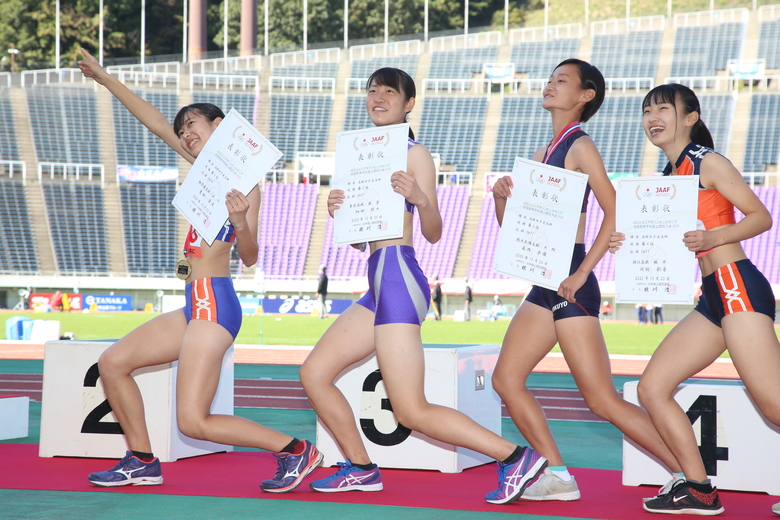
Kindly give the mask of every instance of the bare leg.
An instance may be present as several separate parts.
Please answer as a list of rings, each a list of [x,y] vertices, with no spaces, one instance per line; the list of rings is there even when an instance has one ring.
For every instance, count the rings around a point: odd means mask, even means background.
[[[541,406],[526,385],[527,378],[534,368],[556,344],[557,340],[551,311],[526,301],[522,304],[512,320],[505,336],[492,380],[494,388],[503,400],[515,424],[524,437],[535,450],[548,459],[551,466],[563,466],[562,458],[549,426],[546,416]]]
[[[678,385],[712,363],[724,351],[726,346],[721,329],[712,323],[699,313],[694,311],[684,318],[667,336],[654,353],[639,382],[638,391],[640,401],[647,410],[656,429],[675,457],[687,478],[701,481],[707,478],[694,432],[686,413],[674,399],[673,395]]]
[[[300,370],[301,381],[315,411],[334,436],[346,457],[355,464],[367,464],[371,462],[357,427],[355,418],[349,403],[334,382],[337,376],[347,367],[363,359],[374,351],[374,313],[359,304],[353,304],[335,320],[318,342],[303,364]]]
[[[182,344],[177,373],[177,417],[179,429],[189,437],[230,445],[257,448],[277,452],[283,449],[293,438],[288,435],[274,430],[242,417],[230,415],[211,414],[210,409],[218,386],[222,361],[225,353],[233,342],[233,338],[221,325],[203,320],[192,320],[187,327]]]
[[[99,360],[99,369],[104,390],[113,411],[125,434],[129,449],[142,452],[152,452],[144,412],[144,405],[140,391],[131,374],[135,369],[171,362],[178,359],[186,324],[184,313],[179,309],[161,315],[136,328],[118,341],[102,354]]]
[[[598,319],[594,317],[573,317],[555,321],[555,327],[564,356],[580,391],[590,409],[598,416],[612,423],[628,437],[662,461],[672,472],[680,472],[679,464],[654,427],[646,411],[622,399],[615,389],[612,377],[610,362],[607,349]]]
[[[420,333],[420,326],[400,323],[375,326],[375,335],[377,358],[387,393],[398,421],[405,426],[440,441],[467,448],[487,455],[498,460],[505,460],[516,450],[516,445],[489,431],[459,411],[446,407],[428,403],[424,394],[424,355]]]

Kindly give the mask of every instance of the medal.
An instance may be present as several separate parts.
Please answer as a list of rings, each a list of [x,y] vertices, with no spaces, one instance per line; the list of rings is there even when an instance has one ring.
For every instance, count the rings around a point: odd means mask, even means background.
[[[182,280],[186,280],[189,276],[191,272],[191,267],[187,259],[182,259],[176,264],[175,273],[176,277]]]

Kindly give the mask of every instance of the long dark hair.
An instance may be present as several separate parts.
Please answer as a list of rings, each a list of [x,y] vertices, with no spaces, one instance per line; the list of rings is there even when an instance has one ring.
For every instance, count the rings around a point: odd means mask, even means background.
[[[585,104],[583,111],[580,117],[580,122],[587,122],[598,110],[604,101],[606,88],[604,77],[598,68],[585,61],[574,58],[563,61],[556,66],[554,70],[565,65],[575,65],[578,69],[580,81],[580,88],[584,90],[594,90],[595,94],[594,98]]]
[[[416,98],[416,87],[414,81],[408,73],[400,69],[392,67],[385,67],[377,70],[371,74],[366,83],[366,90],[368,90],[373,83],[380,85],[389,87],[403,93],[406,101],[412,98]],[[409,132],[409,137],[414,141],[414,134],[410,127]],[[403,121],[406,122],[406,114]]]
[[[219,107],[210,103],[195,103],[182,107],[177,114],[174,120],[173,127],[174,132],[178,135],[184,123],[185,118],[188,113],[194,112],[206,118],[209,122],[213,122],[216,118],[223,118],[224,120],[225,115]]]
[[[696,122],[691,129],[690,138],[693,143],[714,149],[714,142],[711,134],[707,127],[701,118],[701,109],[699,101],[695,93],[689,88],[683,85],[675,83],[660,85],[650,90],[643,100],[642,109],[643,110],[652,104],[670,104],[676,108],[678,99],[682,106],[684,114],[690,114],[696,112],[699,116]]]

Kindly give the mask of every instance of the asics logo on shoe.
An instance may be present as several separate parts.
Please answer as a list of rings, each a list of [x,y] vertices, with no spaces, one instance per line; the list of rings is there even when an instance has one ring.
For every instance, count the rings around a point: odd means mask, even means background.
[[[373,476],[373,472],[372,474],[364,475],[360,476],[346,475],[344,481],[338,487],[356,485],[362,484],[366,480]]]
[[[673,501],[676,503],[681,500],[687,497],[689,495],[684,495],[677,497],[673,497]]]

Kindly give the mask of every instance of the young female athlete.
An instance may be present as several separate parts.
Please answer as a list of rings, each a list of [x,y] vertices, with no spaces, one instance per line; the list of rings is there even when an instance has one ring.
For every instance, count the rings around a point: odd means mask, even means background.
[[[417,263],[412,245],[412,212],[416,209],[419,213],[421,232],[433,244],[441,238],[442,226],[436,194],[434,163],[428,149],[409,139],[408,170],[394,172],[390,180],[394,190],[406,199],[406,213],[403,238],[370,243],[369,274],[369,292],[343,313],[325,333],[301,367],[301,380],[315,411],[332,433],[347,459],[333,476],[310,483],[313,490],[323,492],[362,491],[380,491],[383,487],[379,469],[371,460],[362,441],[350,405],[333,382],[341,371],[375,352],[389,399],[396,417],[403,426],[423,433],[435,439],[482,453],[499,460],[499,488],[485,496],[488,502],[502,504],[517,500],[526,485],[546,466],[546,460],[529,448],[522,448],[489,431],[458,411],[427,402],[424,393],[424,355],[421,336],[421,326],[430,304],[428,281]],[[382,68],[373,73],[367,83],[366,109],[374,125],[381,126],[403,123],[414,106],[416,91],[412,78],[403,71],[393,68]],[[343,190],[331,190],[328,200],[329,214],[333,215],[347,199]]]
[[[515,424],[531,446],[549,460],[550,465],[539,479],[528,487],[521,499],[531,500],[575,500],[581,497],[577,484],[565,466],[541,407],[526,385],[527,379],[532,370],[557,343],[588,406],[595,414],[607,420],[640,445],[655,455],[674,471],[680,470],[675,460],[654,429],[646,412],[622,399],[614,387],[607,350],[599,322],[601,299],[598,283],[592,270],[606,252],[615,221],[615,194],[596,146],[579,125],[594,115],[605,97],[605,81],[596,67],[577,59],[568,59],[556,66],[543,93],[542,106],[551,113],[554,139],[547,146],[536,151],[533,160],[587,174],[589,178],[581,213],[569,277],[562,282],[557,292],[534,286],[510,323],[493,377],[493,385],[505,403]],[[605,215],[600,230],[590,251],[586,253],[584,242],[588,193],[592,190]],[[493,191],[498,222],[502,223],[507,200],[513,187],[511,177],[505,176],[497,181]]]
[[[753,400],[767,419],[780,426],[780,344],[774,330],[775,300],[770,284],[746,256],[740,243],[772,228],[772,217],[729,160],[713,151],[713,140],[701,117],[700,103],[693,91],[680,84],[667,84],[652,89],[643,100],[643,127],[650,142],[663,150],[670,162],[665,169],[664,175],[699,175],[698,213],[699,229],[686,232],[682,240],[689,250],[696,252],[702,276],[702,295],[696,308],[674,327],[654,353],[639,383],[638,393],[656,428],[682,468],[685,478],[679,481],[667,492],[645,502],[643,508],[650,512],[715,515],[724,512],[716,490],[708,478],[691,424],[685,412],[672,397],[679,384],[709,365],[727,349],[742,380]],[[609,244],[611,252],[617,252],[626,236],[621,233],[614,233]],[[735,223],[735,206],[746,216]]]
[[[156,485],[164,483],[159,460],[154,457],[144,416],[144,407],[139,388],[130,374],[138,368],[178,361],[176,396],[178,428],[187,436],[223,444],[250,447],[273,451],[278,459],[278,471],[275,477],[260,484],[264,491],[280,493],[292,490],[321,462],[322,456],[308,440],[301,441],[238,416],[210,414],[210,408],[217,388],[223,356],[234,340],[241,325],[242,313],[230,276],[230,251],[235,240],[242,261],[250,266],[256,263],[258,252],[257,238],[261,192],[257,186],[246,196],[234,188],[224,195],[230,218],[211,247],[202,240],[191,226],[184,245],[185,264],[180,262],[186,284],[186,308],[165,313],[136,328],[105,351],[99,360],[99,370],[107,398],[125,434],[129,449],[125,457],[111,470],[89,474],[88,480],[97,486]],[[82,49],[85,59],[79,62],[82,73],[104,86],[144,125],[192,164],[224,116],[220,109],[210,104],[191,104],[179,110],[172,128],[160,112],[106,72],[86,50]]]

